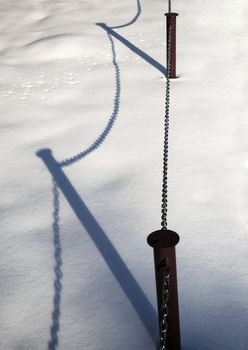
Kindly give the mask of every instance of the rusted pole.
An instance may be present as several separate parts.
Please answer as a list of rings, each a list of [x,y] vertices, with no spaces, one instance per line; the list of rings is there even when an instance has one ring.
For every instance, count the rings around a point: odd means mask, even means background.
[[[167,66],[168,68],[169,54],[168,56],[169,31],[169,27],[171,27],[171,48],[170,67],[170,78],[174,78],[178,77],[176,75],[176,18],[178,15],[178,13],[170,12],[165,14],[166,18],[167,36]]]
[[[166,345],[169,350],[181,350],[179,317],[178,294],[177,283],[176,260],[175,246],[179,241],[179,236],[176,232],[169,230],[159,230],[150,234],[147,239],[148,244],[153,247],[154,255],[154,261],[157,296],[157,302],[159,323],[160,335],[161,333],[161,324],[163,316],[161,312],[163,301],[163,291],[164,275],[165,265],[168,269],[169,273],[169,283],[168,288],[169,298],[167,303],[168,309],[168,314],[167,318],[168,326],[166,338]]]

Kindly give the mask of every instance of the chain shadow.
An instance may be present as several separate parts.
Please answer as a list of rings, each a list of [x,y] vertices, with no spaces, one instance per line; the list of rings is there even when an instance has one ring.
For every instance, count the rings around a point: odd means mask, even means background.
[[[120,69],[116,59],[116,55],[114,43],[112,38],[108,33],[108,37],[110,41],[112,53],[112,61],[115,71],[115,89],[113,109],[110,117],[105,128],[96,140],[85,150],[79,153],[72,157],[67,158],[59,163],[62,167],[69,166],[76,162],[80,161],[82,159],[95,150],[103,143],[110,132],[118,116],[119,111],[120,107],[121,82],[120,75]]]
[[[54,270],[55,274],[54,285],[54,292],[52,318],[52,323],[50,329],[50,339],[48,342],[48,350],[56,350],[58,347],[58,335],[60,327],[60,312],[62,285],[62,252],[60,236],[59,217],[59,189],[63,192],[69,203],[83,225],[99,250],[113,274],[136,311],[155,344],[156,344],[157,324],[157,318],[156,313],[151,304],[144,293],[105,233],[99,225],[77,193],[61,169],[79,161],[94,151],[103,143],[110,132],[118,116],[120,105],[121,84],[120,75],[120,69],[117,62],[114,43],[111,35],[107,33],[111,45],[112,55],[112,61],[115,71],[115,88],[113,110],[105,128],[100,135],[90,147],[74,156],[58,162],[53,158],[50,151],[42,150],[38,151],[37,155],[42,158],[53,178],[53,202],[54,206],[53,217],[53,232],[54,254],[55,263]],[[133,19],[129,24],[134,23]]]
[[[110,27],[113,29],[117,29],[126,27],[135,23],[138,19],[141,14],[141,7],[140,0],[137,0],[137,12],[133,19],[125,24],[117,26]]]
[[[54,271],[55,275],[54,286],[54,293],[52,319],[52,324],[50,330],[50,335],[51,337],[48,343],[48,350],[55,350],[58,345],[59,320],[60,316],[60,308],[62,285],[62,279],[63,275],[62,270],[62,250],[60,237],[59,214],[59,190],[56,182],[53,179],[53,189],[52,187],[53,195],[53,203],[54,207],[53,216],[53,232],[54,254],[55,262]]]
[[[157,315],[152,305],[126,265],[116,249],[81,198],[76,191],[63,171],[61,166],[53,157],[51,150],[47,149],[44,149],[37,152],[37,156],[41,158],[52,176],[52,177],[64,195],[75,214],[85,229],[104,259],[109,268],[136,312],[154,343],[156,345],[157,321]]]
[[[158,70],[165,76],[167,75],[167,70],[164,66],[154,59],[149,55],[142,50],[140,49],[125,38],[116,32],[114,29],[119,29],[124,28],[133,24],[137,21],[141,14],[141,5],[140,0],[137,0],[137,12],[133,19],[125,24],[117,26],[113,26],[111,27],[109,26],[105,23],[95,23],[103,29],[110,35],[116,38],[117,39],[129,48],[129,49],[142,58],[147,62],[153,66]],[[171,6],[169,1],[169,8]]]
[[[54,268],[55,277],[54,282],[54,296],[53,300],[52,323],[50,329],[50,339],[48,342],[48,350],[56,350],[58,346],[58,335],[60,328],[60,310],[62,286],[62,254],[61,256],[62,251],[60,239],[59,214],[59,191],[58,184],[53,177],[52,193],[53,191],[53,232],[54,254],[55,265]],[[114,43],[112,38],[108,33],[108,39],[109,37],[112,53],[112,63],[114,67],[115,75],[115,88],[113,108],[111,115],[104,129],[97,139],[85,150],[72,157],[65,159],[59,163],[55,163],[60,167],[67,167],[79,161],[98,148],[103,143],[110,132],[118,116],[120,105],[121,84],[120,75],[120,69],[116,59],[116,55]]]

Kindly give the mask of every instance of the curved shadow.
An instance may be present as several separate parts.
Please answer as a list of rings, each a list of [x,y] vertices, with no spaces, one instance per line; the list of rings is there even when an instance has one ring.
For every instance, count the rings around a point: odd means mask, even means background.
[[[141,7],[140,0],[137,0],[137,13],[132,20],[127,23],[122,25],[110,27],[113,29],[117,29],[126,27],[135,23],[138,19],[141,13]]]
[[[110,34],[108,32],[108,37],[110,41],[111,45],[112,55],[112,62],[115,69],[115,90],[113,110],[110,118],[105,128],[98,138],[94,141],[92,145],[90,146],[85,150],[72,157],[66,159],[60,162],[59,164],[63,167],[71,165],[76,162],[87,156],[88,154],[92,152],[100,146],[106,138],[111,130],[117,118],[119,112],[120,100],[121,87],[120,74],[120,69],[118,64],[116,60],[116,55],[114,43],[112,38]]]
[[[59,221],[59,189],[62,191],[72,209],[86,230],[104,259],[125,294],[131,303],[154,343],[156,346],[157,324],[157,314],[147,297],[129,270],[119,254],[105,233],[91,213],[63,172],[61,168],[69,166],[81,160],[99,147],[103,143],[110,132],[118,116],[120,105],[121,84],[120,75],[120,69],[116,59],[116,53],[114,43],[112,36],[122,40],[117,36],[107,30],[107,34],[110,41],[112,53],[112,61],[115,71],[115,89],[113,109],[110,117],[104,129],[98,138],[85,150],[71,157],[58,162],[53,157],[50,151],[46,150],[41,150],[37,152],[37,156],[41,157],[51,174],[53,179],[53,201],[54,205],[53,216],[53,236],[55,265],[54,270],[55,274],[54,287],[54,293],[52,317],[52,323],[50,329],[50,339],[48,343],[48,350],[54,350],[58,349],[58,335],[60,327],[60,309],[62,286],[62,264]],[[118,28],[133,24],[138,18],[141,12],[140,0],[137,0],[138,11],[135,17],[128,23]],[[146,59],[146,54],[144,53],[143,58]],[[142,50],[137,49],[139,53],[140,54]],[[124,44],[128,44],[127,40]]]
[[[60,307],[62,287],[62,260],[61,253],[62,251],[60,241],[59,214],[59,188],[54,176],[53,177],[53,185],[52,189],[53,193],[53,202],[54,206],[53,215],[53,233],[54,251],[55,265],[54,270],[55,274],[54,287],[54,293],[52,317],[52,323],[50,329],[50,339],[48,343],[48,350],[56,350],[58,346],[59,321],[60,317]],[[85,151],[81,152],[74,156],[66,159],[60,162],[54,162],[60,167],[65,167],[71,165],[85,157],[99,147],[105,140],[112,128],[117,118],[119,110],[120,102],[121,83],[120,80],[120,69],[116,60],[116,54],[114,44],[112,37],[108,34],[111,45],[112,55],[112,60],[115,70],[115,90],[113,111],[109,120],[105,128],[98,138]]]
[[[53,305],[52,320],[52,324],[50,328],[50,340],[48,343],[48,350],[55,350],[58,345],[59,320],[60,314],[61,293],[62,287],[62,283],[61,283],[63,275],[62,272],[62,251],[60,239],[59,214],[59,190],[56,182],[53,179],[53,189],[52,187],[53,195],[53,202],[54,206],[53,217],[53,231],[54,253],[55,264],[54,271],[55,275],[54,286],[54,296]]]
[[[81,35],[77,33],[63,33],[59,34],[55,34],[48,36],[37,39],[31,42],[26,44],[25,46],[29,47],[39,43],[47,41],[52,41],[50,40],[56,39],[68,37],[73,37],[78,36],[76,37],[81,37]]]
[[[95,24],[99,26],[106,31],[108,35],[110,35],[109,34],[117,39],[125,45],[132,51],[158,70],[165,76],[167,75],[167,69],[161,64],[149,55],[142,50],[140,49],[115,31],[112,29],[118,29],[126,27],[136,22],[138,19],[141,13],[141,7],[140,0],[137,0],[137,12],[135,16],[132,20],[125,24],[117,26],[109,26],[105,23],[97,23]],[[171,1],[169,0],[168,6],[169,8],[169,13],[171,10]]]

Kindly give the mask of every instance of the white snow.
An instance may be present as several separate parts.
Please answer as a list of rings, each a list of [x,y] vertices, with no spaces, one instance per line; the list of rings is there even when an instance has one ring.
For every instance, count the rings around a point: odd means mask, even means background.
[[[108,0],[54,0],[13,0],[0,2],[0,27],[2,35],[0,47],[1,156],[0,181],[1,204],[0,271],[0,350],[127,350],[154,350],[157,337],[156,303],[152,249],[146,243],[147,234],[160,228],[160,215],[164,101],[164,79],[160,68],[164,63],[166,2],[162,0]],[[248,28],[247,19],[248,9],[245,1],[187,1],[173,0],[172,10],[179,13],[177,20],[177,71],[179,78],[172,81],[169,162],[169,228],[179,233],[181,240],[177,248],[177,254],[182,350],[248,350],[248,305],[247,301],[248,211],[247,195],[248,157],[247,80]],[[52,176],[44,162],[50,156],[37,157],[37,151],[50,148],[57,163],[76,156],[74,163],[65,167],[52,164],[51,171],[57,174],[62,170],[76,193],[62,180],[62,190],[70,195],[67,199],[59,188],[59,205],[54,198]],[[59,227],[53,227],[54,215],[59,213]],[[117,34],[107,35],[108,26]]]

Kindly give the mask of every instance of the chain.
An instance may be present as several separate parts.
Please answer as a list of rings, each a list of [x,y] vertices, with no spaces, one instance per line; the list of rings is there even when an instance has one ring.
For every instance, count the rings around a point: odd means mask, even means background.
[[[165,109],[164,135],[164,143],[163,166],[163,176],[162,199],[161,211],[162,215],[161,218],[162,220],[161,224],[163,230],[167,230],[167,220],[168,192],[167,188],[168,182],[168,149],[169,127],[169,119],[170,97],[170,79],[171,57],[171,53],[172,29],[171,24],[168,29],[169,30],[168,37],[168,45],[167,50],[168,54],[167,59],[167,63],[166,86]]]
[[[170,79],[171,57],[171,53],[172,29],[171,24],[168,29],[168,36],[167,59],[166,89],[165,104],[165,110],[164,133],[164,143],[163,166],[163,177],[162,198],[162,202],[161,211],[162,215],[161,217],[162,221],[161,223],[163,231],[167,229],[168,193],[167,186],[168,188],[168,152],[169,130],[169,119],[170,97]],[[165,261],[165,269],[163,279],[162,298],[162,302],[160,312],[160,350],[168,350],[166,345],[167,341],[168,319],[167,319],[169,312],[168,304],[169,298],[169,284],[170,274],[168,266]],[[169,0],[169,13],[171,9],[171,3]]]
[[[162,298],[160,313],[160,350],[167,350],[166,344],[167,340],[168,320],[167,318],[169,313],[168,303],[169,299],[169,287],[170,273],[168,265],[167,265],[165,261],[165,265],[163,277]]]
[[[53,178],[53,202],[54,206],[53,217],[53,231],[54,253],[55,263],[54,270],[55,274],[54,287],[53,312],[52,313],[52,323],[50,329],[50,339],[48,343],[48,350],[56,350],[58,346],[58,338],[60,327],[61,300],[62,284],[63,273],[62,270],[62,253],[60,233],[60,229],[59,220],[60,220],[59,213],[60,209],[59,194],[59,189],[57,183]]]

